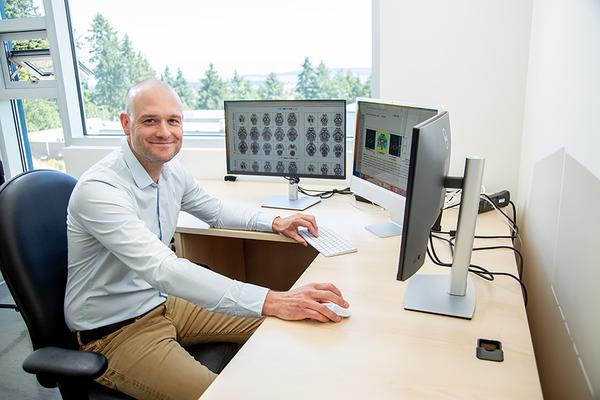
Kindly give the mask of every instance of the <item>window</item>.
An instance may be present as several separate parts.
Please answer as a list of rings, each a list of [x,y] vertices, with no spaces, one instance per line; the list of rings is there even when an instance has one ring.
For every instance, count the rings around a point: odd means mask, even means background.
[[[78,93],[72,62],[73,58],[69,40],[64,40],[67,23],[67,16],[64,2],[57,0],[0,0],[0,79],[0,147],[3,163],[8,176],[14,176],[22,171],[39,168],[65,169],[62,153],[66,141],[62,123],[67,123],[67,132],[81,131],[81,119],[80,110],[72,105],[77,103]],[[56,79],[59,73],[62,79]]]
[[[289,1],[263,0],[256,2],[241,0],[225,0],[217,2],[192,2],[185,0],[172,0],[166,7],[164,1],[148,0],[105,0],[101,2],[69,1],[72,31],[75,43],[86,122],[86,134],[90,136],[122,134],[117,114],[122,110],[126,90],[135,82],[150,77],[161,79],[171,84],[181,97],[184,107],[186,135],[222,136],[224,128],[223,99],[284,99],[343,98],[352,103],[357,96],[369,96],[371,91],[371,0],[313,0]]]

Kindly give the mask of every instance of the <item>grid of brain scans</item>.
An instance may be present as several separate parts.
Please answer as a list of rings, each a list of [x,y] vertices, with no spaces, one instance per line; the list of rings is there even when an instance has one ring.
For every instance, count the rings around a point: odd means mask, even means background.
[[[227,173],[299,177],[308,177],[345,178],[346,104],[344,100],[274,100],[272,101],[225,101],[227,162]]]

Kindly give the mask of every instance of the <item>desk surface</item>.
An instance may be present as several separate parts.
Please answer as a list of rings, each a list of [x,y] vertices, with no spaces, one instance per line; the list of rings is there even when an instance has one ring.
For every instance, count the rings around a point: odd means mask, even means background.
[[[318,255],[294,286],[299,286],[311,282],[333,282],[342,292],[351,305],[352,316],[339,323],[291,322],[269,317],[204,394],[202,399],[363,398],[390,399],[470,398],[533,399],[542,397],[528,324],[519,285],[512,278],[498,277],[492,283],[473,277],[477,295],[477,306],[472,321],[403,310],[403,301],[407,283],[396,280],[400,242],[400,237],[380,239],[365,230],[363,225],[387,221],[387,213],[377,207],[355,201],[353,197],[337,195],[305,211],[316,216],[318,223],[330,226],[358,246],[357,253],[328,258]],[[209,192],[223,199],[235,199],[247,205],[257,205],[269,194],[286,194],[286,184],[205,181],[203,185]],[[241,237],[250,239],[289,241],[273,234],[210,229],[192,217],[183,215],[180,219],[178,233]],[[495,271],[516,272],[515,255],[509,250],[474,252],[473,262]],[[504,362],[481,361],[474,356],[477,338],[501,340],[504,352]],[[480,215],[477,225],[478,234],[508,234],[508,227],[494,212]],[[446,274],[449,270],[432,265],[429,259],[419,273]],[[509,244],[507,240],[485,240],[486,245]]]

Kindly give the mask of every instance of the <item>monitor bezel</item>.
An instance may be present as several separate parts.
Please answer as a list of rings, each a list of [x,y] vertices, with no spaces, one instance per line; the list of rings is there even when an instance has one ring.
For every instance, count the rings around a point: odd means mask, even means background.
[[[225,142],[226,164],[227,174],[236,175],[261,176],[271,177],[298,178],[332,179],[339,180],[345,180],[347,175],[347,147],[348,143],[347,130],[347,101],[344,99],[302,99],[300,100],[278,99],[272,100],[224,100],[225,131]],[[239,171],[231,169],[230,164],[229,135],[228,128],[229,121],[228,114],[228,105],[236,103],[281,103],[285,104],[302,103],[311,103],[315,103],[319,102],[323,103],[338,103],[343,104],[344,124],[343,122],[344,143],[343,160],[342,165],[343,171],[342,175],[326,175],[308,174],[304,173],[296,174],[269,172]]]

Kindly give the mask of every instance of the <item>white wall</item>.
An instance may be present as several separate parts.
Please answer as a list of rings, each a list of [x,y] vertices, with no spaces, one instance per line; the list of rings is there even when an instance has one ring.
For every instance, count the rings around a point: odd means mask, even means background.
[[[451,174],[462,175],[465,156],[477,154],[486,158],[484,182],[487,192],[508,189],[516,196],[524,97],[526,81],[531,8],[531,0],[418,0],[377,0],[380,11],[378,34],[381,39],[379,49],[380,86],[379,91],[381,97],[412,102],[441,105],[450,112],[452,132],[452,151]]]
[[[600,0],[535,0],[533,8],[529,66],[521,160],[519,208],[522,212],[524,249],[527,262],[526,280],[532,296],[528,314],[545,398],[553,399],[599,398],[600,394],[600,346],[595,342],[600,335],[600,320],[597,308],[600,303],[600,280],[598,227],[600,223],[600,129],[597,124],[600,110]]]

